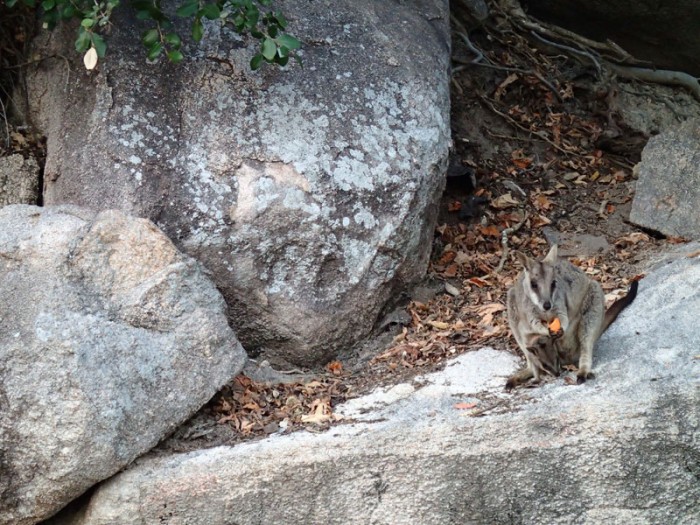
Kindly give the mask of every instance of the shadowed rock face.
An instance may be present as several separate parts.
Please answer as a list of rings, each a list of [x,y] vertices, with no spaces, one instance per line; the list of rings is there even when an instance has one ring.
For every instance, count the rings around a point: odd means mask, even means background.
[[[589,523],[594,524],[667,523],[691,525],[700,521],[700,362],[697,358],[700,335],[696,314],[700,309],[700,257],[681,257],[651,273],[641,283],[636,301],[626,309],[600,340],[593,365],[597,377],[581,386],[569,386],[563,377],[535,389],[504,393],[505,378],[516,369],[517,361],[511,354],[487,348],[460,356],[441,372],[418,379],[422,387],[404,384],[354,400],[336,410],[356,420],[321,434],[297,433],[233,447],[222,447],[185,454],[142,458],[134,466],[101,485],[81,510],[64,514],[51,525],[135,524],[167,522],[193,525],[254,524],[411,524],[420,525],[541,523],[554,524]],[[469,412],[454,408],[459,401],[474,402],[482,417],[469,417]],[[686,247],[690,254],[698,251],[698,245]]]
[[[684,71],[696,76],[700,75],[700,65],[697,58],[700,54],[700,41],[697,36],[700,25],[700,4],[693,0],[619,0],[612,2],[605,0],[524,0],[520,3],[526,8],[529,14],[541,20],[556,24],[602,42],[610,40],[621,46],[639,60],[651,61],[658,68]]]
[[[0,208],[0,436],[0,525],[27,525],[50,516],[99,481],[110,476],[147,451],[211,398],[217,389],[241,369],[246,355],[227,324],[224,300],[194,260],[178,252],[169,239],[148,220],[130,218],[115,210],[97,213],[75,207],[42,208],[18,205]]]
[[[658,231],[666,235],[683,237],[691,239],[700,239],[700,120],[693,119],[669,129],[650,139],[643,151],[635,194],[629,219],[638,225]]]
[[[46,63],[29,73],[30,111],[47,136],[46,203],[75,203],[98,209],[117,208],[154,220],[181,249],[204,263],[228,303],[230,320],[247,350],[302,364],[324,361],[366,335],[389,296],[425,272],[449,146],[449,17],[446,0],[400,2],[279,2],[279,7],[290,17],[290,30],[304,41],[303,66],[250,72],[248,62],[256,50],[229,31],[210,23],[203,44],[189,46],[184,64],[146,63],[138,36],[142,28],[134,19],[117,19],[109,43],[115,52],[101,62],[97,75],[71,75],[65,90],[64,62]],[[72,34],[36,45],[45,52],[71,56]]]

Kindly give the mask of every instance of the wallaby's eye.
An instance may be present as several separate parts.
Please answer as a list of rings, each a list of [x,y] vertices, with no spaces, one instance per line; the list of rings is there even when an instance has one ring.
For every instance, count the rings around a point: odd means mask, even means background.
[[[551,289],[553,292],[556,286],[556,281],[552,281],[551,285]]]
[[[538,286],[536,282],[532,281],[531,284],[531,286],[533,290],[537,290],[538,288]]]

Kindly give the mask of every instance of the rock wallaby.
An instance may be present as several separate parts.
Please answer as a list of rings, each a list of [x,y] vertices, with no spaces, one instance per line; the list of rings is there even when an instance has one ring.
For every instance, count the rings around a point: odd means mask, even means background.
[[[605,312],[604,293],[599,283],[591,279],[581,270],[567,261],[558,259],[557,245],[553,245],[547,255],[539,262],[521,253],[516,254],[524,267],[507,296],[508,322],[514,336],[527,361],[527,366],[508,379],[505,389],[510,389],[531,379],[538,382],[544,374],[558,375],[563,365],[578,365],[577,380],[579,384],[593,377],[592,370],[593,348],[598,339],[624,308],[631,304],[637,293],[637,281],[633,282],[627,295],[617,301]],[[555,318],[559,319],[561,330],[553,335],[547,327]]]

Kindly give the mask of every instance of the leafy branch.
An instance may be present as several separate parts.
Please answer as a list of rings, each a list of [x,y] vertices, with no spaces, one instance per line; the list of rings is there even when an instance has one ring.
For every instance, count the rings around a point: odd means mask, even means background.
[[[264,62],[285,66],[292,57],[300,64],[302,63],[296,52],[301,46],[301,41],[286,32],[288,23],[282,12],[272,10],[272,0],[184,0],[174,12],[178,18],[192,19],[191,36],[195,42],[201,41],[204,35],[204,19],[218,22],[231,27],[240,35],[250,35],[260,42],[259,52],[254,55],[250,62],[251,68],[256,71]],[[98,58],[103,58],[108,50],[104,37],[110,30],[112,13],[122,3],[118,0],[4,0],[9,8],[21,3],[27,7],[40,9],[42,25],[46,29],[53,29],[62,21],[76,19],[80,21],[75,47],[78,52],[83,53],[86,67],[91,70],[96,66]],[[155,60],[164,54],[170,62],[178,63],[185,58],[181,51],[182,37],[174,28],[173,20],[162,10],[161,0],[131,0],[130,5],[135,11],[138,19],[152,22],[154,26],[142,32],[141,41],[146,49],[148,60]]]

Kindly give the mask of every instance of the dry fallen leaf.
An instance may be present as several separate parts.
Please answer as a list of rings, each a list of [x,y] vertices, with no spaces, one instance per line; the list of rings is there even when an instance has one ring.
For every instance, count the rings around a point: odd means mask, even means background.
[[[486,236],[494,237],[498,238],[500,236],[500,232],[497,226],[493,225],[488,225],[490,226],[479,226],[478,228],[481,233]]]
[[[329,400],[317,399],[312,402],[310,407],[311,411],[310,413],[301,417],[301,421],[305,423],[322,423],[330,421],[331,417],[331,410]]]
[[[338,376],[342,375],[343,371],[343,367],[341,362],[336,360],[331,362],[326,365],[327,370],[333,374],[334,375]]]
[[[491,201],[491,206],[498,209],[504,209],[516,206],[520,204],[518,201],[514,199],[510,193],[505,193],[507,194],[502,195]]]
[[[475,402],[471,403],[461,402],[453,405],[454,408],[462,410],[469,409],[476,407],[479,404]]]
[[[647,242],[651,239],[647,234],[640,232],[633,232],[625,236],[621,237],[615,242],[615,246],[622,247],[626,246],[635,245],[641,242]]]
[[[507,87],[518,79],[518,75],[514,73],[509,74],[504,81],[500,83],[494,93],[494,98],[497,102],[501,99]]]
[[[433,327],[442,330],[444,330],[450,327],[450,324],[445,322],[435,321],[428,321],[427,325],[428,324]]]
[[[538,194],[532,196],[531,200],[534,206],[540,211],[547,211],[551,209],[553,205],[552,201],[548,199],[546,195],[542,194]]]

